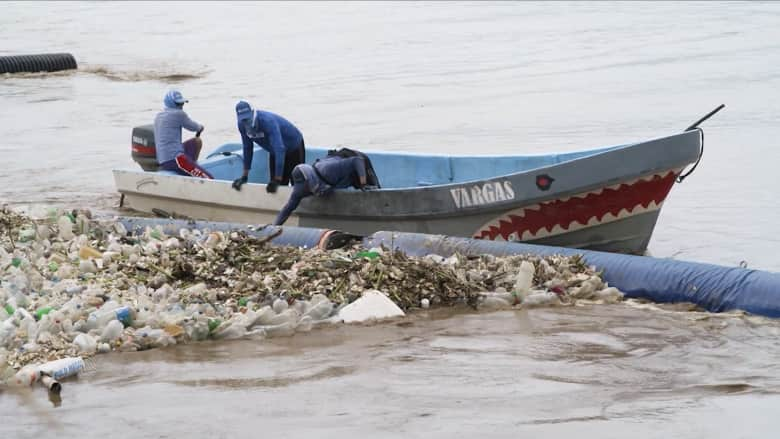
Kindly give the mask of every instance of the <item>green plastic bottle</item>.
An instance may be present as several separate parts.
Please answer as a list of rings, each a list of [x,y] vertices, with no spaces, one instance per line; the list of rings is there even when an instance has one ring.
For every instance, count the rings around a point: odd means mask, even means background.
[[[12,257],[12,264],[13,266],[18,268],[21,264],[22,263],[22,259],[18,257],[14,257],[13,259]]]
[[[355,258],[362,258],[364,257],[370,259],[374,259],[378,257],[379,257],[379,253],[371,251],[360,251],[362,252],[358,252],[355,256]]]
[[[7,312],[10,317],[11,314],[12,316],[15,311],[15,310],[10,304],[6,304],[4,307],[5,311]]]
[[[214,330],[218,328],[221,323],[221,319],[209,319],[208,323],[209,333],[211,334]]]
[[[43,307],[38,309],[37,309],[35,313],[35,318],[36,320],[40,320],[43,316],[48,314],[55,309],[51,307]]]

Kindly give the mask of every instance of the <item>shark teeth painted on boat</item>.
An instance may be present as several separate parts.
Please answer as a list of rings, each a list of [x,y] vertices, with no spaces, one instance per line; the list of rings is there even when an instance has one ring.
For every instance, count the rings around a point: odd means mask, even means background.
[[[624,182],[616,183],[592,190],[534,204],[509,211],[483,225],[473,236],[480,239],[488,239],[504,241],[528,241],[553,236],[620,220],[633,216],[659,210],[681,169],[675,169],[663,172],[645,175]]]

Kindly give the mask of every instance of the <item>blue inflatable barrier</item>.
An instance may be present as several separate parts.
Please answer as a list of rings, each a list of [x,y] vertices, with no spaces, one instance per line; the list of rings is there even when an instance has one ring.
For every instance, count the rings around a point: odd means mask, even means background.
[[[439,254],[447,257],[457,252],[468,255],[489,254],[497,255],[522,254],[549,255],[583,255],[587,263],[603,271],[605,281],[625,293],[627,297],[645,298],[657,302],[691,302],[709,311],[720,312],[738,309],[759,315],[771,317],[780,317],[780,274],[748,269],[665,259],[517,243],[490,241],[411,233],[377,232],[364,240],[365,246],[372,247],[382,244],[389,248],[393,247],[411,255]]]
[[[770,317],[780,317],[780,274],[734,267],[726,267],[716,265],[566,248],[412,233],[378,232],[363,239],[363,244],[368,248],[382,245],[400,250],[410,255],[422,256],[428,254],[449,256],[457,252],[466,255],[492,254],[498,256],[515,254],[554,255],[583,255],[587,263],[602,271],[605,281],[625,293],[627,297],[643,298],[658,302],[691,302],[711,312],[722,312],[736,309]],[[131,233],[142,233],[146,226],[161,226],[166,234],[177,235],[180,228],[208,229],[214,231],[242,230],[255,237],[271,237],[269,244],[326,249],[337,248],[359,237],[332,230],[311,228],[266,226],[256,230],[249,229],[247,225],[234,223],[127,217],[119,219]]]

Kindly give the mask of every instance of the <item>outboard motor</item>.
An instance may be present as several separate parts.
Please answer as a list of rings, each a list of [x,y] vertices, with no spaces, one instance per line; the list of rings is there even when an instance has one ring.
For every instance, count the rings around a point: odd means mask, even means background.
[[[141,166],[143,170],[153,172],[158,171],[159,166],[157,162],[156,153],[156,149],[154,137],[154,126],[151,124],[134,127],[132,131],[131,146],[131,158]]]

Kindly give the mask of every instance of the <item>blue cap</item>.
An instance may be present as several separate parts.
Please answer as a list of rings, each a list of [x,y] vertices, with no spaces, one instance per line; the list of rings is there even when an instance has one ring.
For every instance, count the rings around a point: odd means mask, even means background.
[[[235,108],[238,122],[241,122],[245,120],[251,119],[253,115],[253,110],[251,106],[248,102],[242,100],[237,103]]]
[[[188,100],[185,100],[181,92],[177,90],[169,90],[166,94],[164,98],[164,105],[169,108],[175,108],[184,104],[188,102]]]

